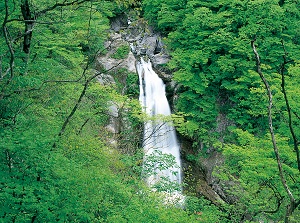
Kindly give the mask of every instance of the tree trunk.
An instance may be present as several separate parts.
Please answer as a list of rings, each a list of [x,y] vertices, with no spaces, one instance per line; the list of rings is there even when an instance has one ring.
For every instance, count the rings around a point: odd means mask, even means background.
[[[27,55],[30,51],[30,47],[32,35],[32,32],[34,24],[34,17],[31,12],[28,0],[23,0],[21,4],[21,11],[24,19],[25,25],[24,35],[23,46],[23,50]]]
[[[269,129],[271,136],[274,151],[278,167],[279,174],[281,181],[282,184],[290,200],[286,210],[285,223],[290,223],[289,218],[297,206],[296,201],[291,190],[290,189],[287,183],[284,173],[282,165],[282,162],[279,153],[279,149],[278,149],[274,131],[273,126],[272,117],[273,97],[270,86],[267,80],[263,74],[261,70],[260,62],[260,58],[255,46],[255,39],[250,42],[255,55],[257,72],[259,75],[265,86],[268,96],[268,111]]]
[[[292,136],[294,147],[294,149],[296,153],[297,162],[298,168],[299,173],[300,171],[300,153],[298,145],[299,142],[295,133],[292,123],[292,114],[291,109],[287,95],[287,93],[285,87],[285,66],[289,63],[294,61],[290,60],[287,60],[288,53],[285,48],[285,46],[283,40],[282,41],[281,40],[282,44],[284,50],[283,63],[281,64],[280,71],[279,71],[281,75],[281,83],[282,93],[283,93],[286,105],[286,107],[288,114],[288,123],[290,131],[290,132]]]

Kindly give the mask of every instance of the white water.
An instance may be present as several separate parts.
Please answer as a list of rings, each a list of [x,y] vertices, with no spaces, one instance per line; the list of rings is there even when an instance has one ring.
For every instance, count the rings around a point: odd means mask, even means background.
[[[144,162],[150,156],[160,151],[163,154],[169,154],[174,156],[176,164],[167,169],[159,170],[159,168],[162,168],[163,163],[159,162],[154,165],[155,169],[153,174],[146,179],[149,186],[152,187],[160,181],[162,176],[164,178],[169,178],[170,181],[176,183],[181,184],[181,172],[180,149],[177,140],[174,127],[162,121],[146,121],[144,128],[143,146],[145,155],[144,158]],[[153,70],[152,67],[151,62],[146,62],[141,58],[141,62],[137,64],[137,70],[139,75],[140,85],[140,95],[139,100],[146,113],[151,117],[159,115],[169,116],[171,113],[170,108],[165,93],[165,86],[163,82]],[[181,194],[181,188],[179,192]]]

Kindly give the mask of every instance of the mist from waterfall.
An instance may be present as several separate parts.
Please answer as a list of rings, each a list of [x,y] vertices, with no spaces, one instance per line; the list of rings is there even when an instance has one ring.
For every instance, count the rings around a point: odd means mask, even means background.
[[[171,116],[171,111],[165,94],[165,85],[163,82],[153,70],[150,61],[146,62],[141,57],[141,62],[137,62],[137,71],[139,75],[140,87],[140,95],[139,100],[146,114],[150,117],[158,117],[147,121],[144,125],[143,147],[144,151],[144,163],[146,163],[150,160],[153,162],[152,158],[156,155],[158,157],[167,158],[168,162],[174,161],[171,166],[165,165],[167,162],[159,160],[155,163],[150,163],[154,169],[151,175],[146,178],[148,185],[153,188],[162,181],[166,179],[171,183],[179,185],[177,192],[181,193],[181,170],[180,151],[174,127],[168,122],[164,121],[162,117]]]

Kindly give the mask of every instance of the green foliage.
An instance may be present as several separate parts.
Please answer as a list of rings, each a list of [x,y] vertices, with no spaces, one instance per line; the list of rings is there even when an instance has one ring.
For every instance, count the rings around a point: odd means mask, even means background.
[[[262,131],[266,122],[266,113],[262,113],[263,104],[260,99],[263,92],[256,90],[263,89],[257,74],[251,71],[254,65],[252,50],[250,46],[251,39],[256,35],[259,40],[260,47],[264,49],[261,53],[265,63],[271,66],[265,68],[265,72],[272,74],[281,63],[284,52],[281,41],[284,41],[285,46],[291,60],[295,61],[299,58],[295,53],[300,46],[293,39],[298,37],[297,32],[292,32],[293,26],[298,23],[294,12],[290,8],[294,3],[288,2],[282,7],[278,5],[276,1],[254,1],[250,2],[236,1],[232,2],[228,1],[191,1],[174,4],[170,1],[144,1],[145,16],[155,23],[162,31],[166,30],[162,26],[165,22],[165,18],[170,19],[182,16],[182,19],[176,19],[176,25],[171,24],[171,29],[166,40],[171,51],[172,58],[169,64],[170,68],[175,70],[174,79],[184,86],[177,104],[178,109],[190,115],[188,120],[194,120],[194,123],[198,123],[199,127],[205,126],[206,131],[200,131],[204,133],[214,128],[218,111],[227,114],[229,118],[242,127],[252,131]],[[206,141],[202,135],[193,131],[188,135]],[[176,11],[166,12],[166,8],[180,7]],[[291,29],[284,29],[285,25],[290,23]],[[259,118],[261,122],[256,122],[253,117]],[[200,118],[198,112],[204,113]],[[158,15],[164,15],[163,19]]]
[[[280,182],[277,166],[268,132],[267,101],[268,100],[265,88],[258,74],[253,52],[250,44],[255,38],[256,48],[260,57],[262,72],[270,85],[273,97],[272,119],[288,184],[291,188],[296,200],[299,200],[298,187],[299,177],[291,132],[289,128],[289,124],[293,126],[296,138],[298,142],[300,129],[299,109],[297,103],[299,95],[298,87],[299,83],[299,27],[300,15],[296,8],[300,1],[285,1],[265,0],[243,1],[239,0],[231,1],[222,0],[212,1],[192,0],[194,1],[144,0],[143,4],[146,18],[158,29],[165,34],[165,41],[170,52],[171,59],[168,65],[173,72],[173,77],[179,84],[175,106],[177,111],[184,114],[184,121],[180,121],[177,128],[180,134],[191,139],[195,148],[194,154],[198,154],[200,144],[203,150],[219,145],[226,157],[225,166],[218,173],[218,177],[224,181],[223,188],[230,187],[227,196],[234,198],[235,203],[224,207],[230,213],[230,219],[234,222],[241,222],[247,214],[251,215],[254,222],[272,219],[280,221],[284,215],[285,207],[288,203],[285,192]],[[289,116],[287,107],[283,92],[284,85],[291,112]],[[187,156],[196,163],[197,157]],[[284,76],[285,83],[281,82]]]
[[[277,172],[277,164],[275,160],[271,141],[269,140],[269,136],[267,135],[262,138],[255,137],[248,132],[237,129],[233,132],[238,135],[238,140],[237,144],[225,145],[223,153],[226,157],[225,165],[219,168],[216,172],[219,178],[223,180],[224,184],[231,182],[234,182],[234,186],[231,186],[226,193],[236,197],[236,203],[245,211],[253,216],[253,220],[257,220],[261,218],[279,220],[284,214],[284,209],[278,208],[278,204],[283,205],[288,203],[288,199],[284,196],[285,192]],[[279,138],[277,142],[280,149],[284,170],[287,175],[287,181],[296,197],[299,196],[298,189],[299,191],[298,184],[300,175],[295,166],[291,164],[294,158],[290,151],[287,138]],[[240,217],[242,217],[242,213],[237,213]],[[233,207],[237,211],[237,207]]]
[[[111,55],[112,58],[117,59],[124,59],[128,56],[129,50],[129,46],[127,45],[123,45],[117,48],[115,53]]]
[[[65,4],[72,1],[54,1],[29,1],[30,8],[36,19],[32,35],[29,53],[23,53],[22,48],[25,24],[22,16],[20,4],[27,1],[5,1],[0,2],[0,17],[2,25],[0,43],[0,130],[0,214],[1,222],[175,222],[195,222],[195,218],[186,214],[185,210],[162,206],[161,197],[149,192],[140,178],[141,171],[138,134],[134,135],[140,129],[141,110],[137,101],[120,94],[115,85],[105,86],[92,79],[96,75],[93,69],[96,55],[104,51],[104,43],[109,25],[108,17],[125,10],[128,5],[137,3],[133,1],[120,1],[118,5],[113,1],[87,1],[81,4],[55,7],[40,14],[44,9],[49,9],[56,4]],[[110,119],[109,107],[114,102],[128,125],[122,126],[121,147],[129,154],[135,154],[135,159],[131,160],[108,143],[109,132],[106,127]],[[133,85],[134,80],[131,73],[128,82]],[[69,119],[66,128],[61,132],[63,124]],[[132,94],[136,91],[131,85],[128,89]],[[5,40],[5,29],[10,34]],[[125,47],[120,50],[119,55],[125,52]],[[4,21],[6,14],[9,21]],[[70,116],[75,107],[76,111]]]
[[[178,166],[174,156],[170,154],[164,154],[159,150],[154,150],[151,154],[147,155],[144,161],[143,166],[143,174],[145,178],[147,178],[151,176],[158,177],[159,177],[159,179],[153,186],[158,192],[162,191],[170,193],[181,190],[181,186],[183,186],[175,182],[173,182],[167,177],[163,177],[159,176],[160,172],[162,172],[165,170],[171,170],[175,168],[175,171],[171,171],[173,175],[176,175],[177,173]]]
[[[137,98],[138,98],[139,92],[138,75],[137,77],[136,73],[130,73],[132,72],[128,73],[126,80],[126,86],[128,86],[126,92],[126,94],[132,97]]]
[[[210,201],[206,200],[202,197],[199,198],[191,196],[187,196],[189,197],[186,197],[186,210],[190,213],[192,213],[198,216],[197,220],[200,222],[225,222],[223,223],[229,222],[222,213],[216,206],[212,205]]]
[[[183,9],[185,5],[186,0],[156,0],[152,1],[144,0],[146,1],[142,1],[144,10],[144,15],[147,20],[154,25],[158,27],[162,30],[168,31],[172,30],[178,25],[180,20],[183,16]]]
[[[264,88],[255,70],[255,63],[250,43],[255,38],[261,61],[261,68],[271,86],[273,97],[273,121],[285,176],[295,198],[299,200],[299,179],[291,134],[288,127],[289,115],[282,91],[282,73],[285,78],[285,87],[291,110],[291,123],[299,141],[299,103],[300,63],[299,52],[300,26],[299,1],[257,0],[253,1],[149,0],[143,0],[144,15],[154,27],[163,33],[172,57],[168,66],[174,73],[174,79],[180,83],[178,90],[179,99],[175,103],[178,114],[173,117],[180,133],[192,139],[196,148],[201,143],[205,149],[219,144],[226,158],[225,164],[216,171],[227,196],[233,198],[233,203],[222,205],[223,212],[202,198],[187,197],[186,210],[162,205],[162,194],[150,192],[141,180],[142,158],[139,141],[142,122],[147,119],[141,112],[138,101],[130,98],[137,94],[136,76],[123,70],[115,73],[116,85],[104,86],[95,81],[87,81],[96,75],[93,66],[95,55],[105,52],[104,45],[110,18],[132,6],[139,6],[140,1],[87,1],[68,5],[70,1],[1,1],[0,6],[0,16],[2,27],[0,33],[0,189],[0,217],[3,222],[220,222],[240,222],[250,215],[249,221],[282,221],[284,214],[284,207],[288,205],[288,199],[279,178],[275,159],[267,130],[266,96]],[[111,119],[108,108],[115,105],[123,122],[116,134],[122,156],[106,139],[112,135],[105,127]],[[23,18],[20,6],[28,2],[31,16],[35,19],[33,29],[23,32],[30,21]],[[117,49],[113,57],[120,59],[126,56],[129,50],[125,45]],[[162,183],[157,185],[158,190],[176,189],[177,185],[171,185],[164,178]],[[24,39],[32,32],[29,52],[23,52]],[[172,157],[160,158],[162,169],[172,163]],[[300,210],[296,210],[290,220],[297,222]],[[59,137],[63,124],[70,118],[66,128]],[[222,120],[223,115],[228,121],[222,131]],[[229,125],[234,125],[229,134],[225,128]],[[189,156],[191,161],[197,161],[197,156]],[[151,162],[157,162],[158,157],[152,157]],[[222,213],[228,213],[226,221]],[[171,116],[162,118],[170,121]],[[70,116],[73,108],[77,111]]]

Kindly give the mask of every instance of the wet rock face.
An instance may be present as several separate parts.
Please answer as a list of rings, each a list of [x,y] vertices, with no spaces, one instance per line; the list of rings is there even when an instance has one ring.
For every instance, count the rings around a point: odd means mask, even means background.
[[[126,15],[125,14],[121,14],[123,15],[120,15],[111,19],[111,30],[113,30],[115,32],[120,32],[122,28],[123,29],[126,28],[128,25],[128,19]]]
[[[155,32],[147,23],[144,19],[136,17],[137,18],[129,18],[125,15],[121,15],[116,17],[111,20],[111,28],[112,32],[120,33],[122,35],[122,39],[129,43],[132,53],[137,57],[143,56],[147,56],[151,61],[154,68],[159,65],[166,64],[169,60],[169,56],[166,52],[165,47],[160,34]]]
[[[105,44],[105,48],[107,49],[107,53],[98,57],[96,66],[98,66],[103,69],[112,72],[116,71],[122,68],[123,68],[130,72],[136,72],[135,65],[136,60],[132,52],[130,52],[128,44],[122,37],[119,33],[112,32],[109,39],[107,40]],[[103,75],[99,75],[98,80],[103,84],[110,84],[110,83],[114,84],[115,80],[107,73]],[[119,48],[127,45],[128,47],[128,52],[125,54],[124,58],[119,58],[114,56]],[[126,79],[126,76],[123,77]],[[123,82],[124,80],[120,81]]]
[[[148,26],[147,22],[141,18],[129,18],[124,14],[111,19],[111,25],[110,36],[105,46],[107,50],[106,54],[97,58],[98,64],[103,68],[107,70],[113,70],[124,69],[134,73],[136,72],[135,63],[142,57],[147,57],[151,60],[153,67],[156,72],[163,80],[166,85],[167,95],[171,107],[173,107],[173,102],[176,101],[178,86],[172,79],[172,75],[169,70],[162,65],[166,64],[170,58],[162,41],[161,35]],[[194,188],[196,194],[204,196],[216,204],[220,204],[224,202],[231,203],[236,199],[231,197],[224,191],[224,187],[232,185],[225,184],[212,174],[216,166],[222,165],[224,159],[221,154],[213,150],[205,157],[200,158],[197,164],[189,162],[183,158],[183,164],[184,168],[192,167],[192,173],[194,180],[194,185],[188,185]],[[118,107],[111,107],[110,110],[113,114],[108,127],[111,133],[116,134],[120,132],[120,119]],[[185,142],[183,138],[181,139],[182,157],[186,157],[187,154],[193,154],[191,142]],[[128,55],[121,59],[113,57],[119,47],[128,45]],[[99,77],[99,81],[104,84],[112,84],[116,82],[113,75],[106,74]],[[215,131],[220,132],[224,131],[226,122],[224,117],[220,116],[217,121],[218,127]],[[120,83],[126,83],[126,76],[117,79]]]
[[[129,18],[127,15],[123,14],[111,19],[110,38],[105,42],[106,54],[97,58],[98,62],[98,65],[106,70],[124,68],[131,72],[135,72],[135,63],[141,57],[146,57],[150,59],[154,70],[163,80],[167,87],[167,96],[172,106],[174,91],[176,85],[174,81],[172,81],[172,73],[164,66],[170,59],[166,51],[166,48],[159,33],[154,32],[152,28],[148,26],[147,22],[144,19],[137,16]],[[128,45],[128,58],[117,59],[113,57],[114,54],[121,46]]]
[[[142,18],[137,17],[135,18],[128,18],[128,15],[123,14],[111,19],[110,37],[105,46],[108,52],[105,56],[99,57],[98,62],[106,69],[110,69],[120,63],[120,60],[116,60],[110,56],[115,52],[117,48],[123,45],[128,45],[134,57],[138,59],[141,57],[147,57],[151,60],[153,67],[160,77],[166,82],[171,82],[171,75],[161,66],[168,62],[170,58],[166,51],[165,46],[159,33],[154,32],[152,28],[148,26],[147,22]],[[130,66],[130,71],[133,71],[132,65],[128,65]]]

